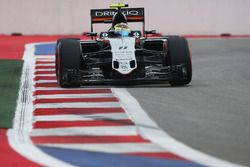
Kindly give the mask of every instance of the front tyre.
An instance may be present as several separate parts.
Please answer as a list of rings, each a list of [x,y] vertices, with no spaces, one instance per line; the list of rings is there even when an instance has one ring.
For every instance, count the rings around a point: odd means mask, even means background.
[[[192,79],[192,68],[191,57],[189,48],[187,40],[183,37],[175,36],[171,36],[167,38],[168,42],[168,48],[167,65],[173,66],[178,65],[184,65],[185,69],[185,76],[182,77],[184,78],[174,78],[169,81],[170,85],[173,86],[182,86],[186,85],[190,83]]]
[[[73,39],[64,39],[57,42],[56,53],[56,73],[58,84],[62,87],[77,87],[80,85],[74,81],[72,78],[73,76],[74,78],[78,76],[75,76],[69,75],[68,71],[70,70],[73,71],[77,71],[80,69],[81,63],[81,46],[79,40]]]

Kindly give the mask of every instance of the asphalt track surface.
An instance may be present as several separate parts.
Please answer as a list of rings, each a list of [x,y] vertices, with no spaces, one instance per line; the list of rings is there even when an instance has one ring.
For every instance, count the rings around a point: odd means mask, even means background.
[[[193,68],[193,79],[190,85],[185,87],[170,87],[162,85],[150,85],[130,87],[128,91],[138,100],[141,105],[158,125],[176,139],[196,149],[219,158],[243,165],[250,166],[250,73],[250,39],[191,39],[189,42],[192,54]]]

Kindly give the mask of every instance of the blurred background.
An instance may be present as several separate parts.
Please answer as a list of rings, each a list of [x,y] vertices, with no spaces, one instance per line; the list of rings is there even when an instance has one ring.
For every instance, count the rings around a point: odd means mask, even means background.
[[[124,0],[132,7],[145,7],[146,25],[146,30],[155,29],[164,34],[197,35],[219,35],[225,33],[229,33],[235,35],[239,35],[250,34],[250,23],[249,19],[250,11],[250,0]],[[40,34],[51,35],[57,35],[80,34],[87,31],[90,31],[90,9],[101,8],[108,8],[110,4],[120,2],[116,0],[34,0],[0,0],[0,34],[4,34],[21,33],[25,35],[36,35]],[[108,25],[96,25],[96,31],[104,31],[102,27]]]

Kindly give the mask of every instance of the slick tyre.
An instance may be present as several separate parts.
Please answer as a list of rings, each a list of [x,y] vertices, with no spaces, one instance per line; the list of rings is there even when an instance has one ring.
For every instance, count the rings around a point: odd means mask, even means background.
[[[76,78],[78,76],[73,76],[68,74],[68,70],[74,70],[76,71],[80,69],[81,61],[81,46],[79,41],[75,39],[61,39],[61,40],[57,42],[56,57],[56,73],[58,84],[62,87],[78,87],[79,85],[76,81],[72,79],[72,77]]]
[[[81,40],[78,38],[61,38],[57,40],[55,54],[55,60],[57,61],[58,57],[59,48],[58,47],[60,42],[64,40]],[[57,65],[59,64],[57,62],[55,63],[56,75],[57,79],[58,78],[57,74],[58,75],[57,69],[58,69]]]
[[[168,37],[168,51],[167,64],[171,66],[176,65],[180,65],[182,64],[186,66],[186,75],[182,78],[175,78],[169,81],[170,85],[173,86],[182,86],[186,85],[190,83],[192,79],[192,68],[191,57],[187,40],[185,38],[177,36],[171,36],[173,37]]]

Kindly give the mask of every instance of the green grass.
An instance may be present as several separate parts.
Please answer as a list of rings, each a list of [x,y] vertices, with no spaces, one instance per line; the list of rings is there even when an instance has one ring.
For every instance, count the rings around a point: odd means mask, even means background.
[[[19,87],[22,69],[23,61],[9,60],[0,60],[0,128],[12,128],[12,125],[15,112],[16,105],[18,94]]]

